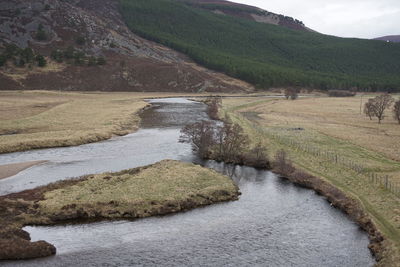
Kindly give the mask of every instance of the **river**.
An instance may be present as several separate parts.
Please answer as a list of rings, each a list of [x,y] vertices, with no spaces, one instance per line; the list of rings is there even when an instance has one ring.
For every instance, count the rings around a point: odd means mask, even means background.
[[[27,261],[2,262],[8,266],[186,266],[372,266],[374,261],[367,247],[369,242],[367,234],[341,212],[331,207],[325,199],[312,191],[298,187],[278,177],[274,173],[247,167],[224,165],[212,161],[202,162],[194,156],[189,145],[178,142],[180,128],[187,123],[207,119],[206,105],[183,99],[150,100],[153,107],[143,112],[141,129],[135,133],[101,142],[74,147],[37,150],[0,155],[1,164],[38,160],[49,160],[49,162],[26,170],[12,177],[0,181],[0,195],[20,191],[59,180],[91,173],[120,170],[149,164],[165,159],[174,159],[199,163],[229,175],[239,185],[242,195],[239,201],[219,204],[173,215],[143,219],[133,221],[103,222],[87,224],[74,224],[46,227],[24,227],[31,235],[33,241],[45,240],[57,246],[57,256]]]

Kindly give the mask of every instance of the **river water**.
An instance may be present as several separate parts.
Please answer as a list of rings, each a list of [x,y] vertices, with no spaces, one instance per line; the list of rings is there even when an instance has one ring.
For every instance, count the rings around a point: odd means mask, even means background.
[[[37,160],[49,160],[49,162],[26,170],[13,177],[0,181],[0,194],[20,191],[59,180],[91,173],[120,170],[149,164],[165,159],[174,159],[200,163],[231,176],[239,186],[242,193],[239,201],[225,203],[167,216],[130,221],[106,222],[45,227],[25,227],[34,241],[45,240],[57,246],[57,255],[48,258],[16,262],[2,262],[7,266],[190,266],[372,266],[374,261],[367,247],[369,242],[366,233],[339,211],[331,207],[324,198],[319,196],[312,191],[297,187],[281,179],[271,172],[244,167],[226,165],[213,162],[202,162],[193,155],[189,145],[178,142],[180,128],[187,123],[207,119],[205,105],[183,99],[152,100],[153,107],[142,114],[142,127],[136,133],[106,141],[76,147],[47,149],[0,155],[0,164]]]

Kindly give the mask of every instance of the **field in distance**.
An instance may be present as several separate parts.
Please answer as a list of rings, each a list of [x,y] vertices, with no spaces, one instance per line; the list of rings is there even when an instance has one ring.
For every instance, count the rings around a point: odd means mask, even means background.
[[[223,112],[228,115],[233,121],[241,125],[254,144],[261,142],[265,145],[271,158],[281,149],[285,150],[297,168],[328,181],[354,198],[359,200],[382,232],[392,241],[388,246],[390,251],[382,264],[392,265],[399,262],[400,253],[400,125],[393,118],[391,109],[386,111],[386,119],[379,125],[377,119],[371,120],[360,112],[360,105],[376,95],[359,95],[352,98],[305,97],[294,101],[281,98],[265,99],[253,99],[239,98],[223,100]],[[395,98],[400,99],[397,94]]]

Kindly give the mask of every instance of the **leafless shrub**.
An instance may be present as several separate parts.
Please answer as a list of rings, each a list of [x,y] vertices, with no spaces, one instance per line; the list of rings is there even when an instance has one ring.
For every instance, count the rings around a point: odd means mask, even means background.
[[[278,173],[286,176],[292,173],[295,169],[291,162],[288,158],[286,151],[282,150],[280,150],[276,153],[275,158],[275,160],[273,166],[275,171]]]
[[[398,122],[400,125],[400,100],[396,101],[398,102],[395,102],[393,110],[394,116],[394,117]]]
[[[270,162],[267,153],[267,148],[260,142],[254,147],[246,154],[245,163],[247,165],[256,167],[261,168],[270,168]]]
[[[288,99],[295,100],[299,97],[298,96],[299,90],[295,88],[286,88],[285,91],[285,97],[288,101]]]
[[[214,143],[214,124],[210,122],[206,121],[203,121],[196,123],[185,126],[181,131],[180,142],[191,143],[193,151],[197,152],[201,158],[207,158]]]
[[[204,159],[213,159],[219,161],[223,161],[227,163],[244,164],[255,167],[264,168],[269,168],[270,164],[266,152],[266,148],[260,144],[252,149],[249,149],[248,140],[248,136],[244,134],[242,127],[237,124],[226,122],[222,127],[213,122],[202,121],[201,122],[188,125],[181,130],[180,142],[192,143],[193,151],[197,152],[200,157]]]
[[[244,154],[248,144],[248,137],[245,135],[241,126],[237,124],[225,123],[223,127],[219,128],[220,133],[217,133],[217,144],[220,149],[221,154],[219,155],[224,161],[228,162],[237,163],[240,156]]]
[[[354,92],[343,90],[329,90],[328,93],[329,96],[332,97],[353,97],[357,94]]]
[[[219,118],[218,114],[219,108],[222,102],[222,98],[218,96],[214,97],[209,97],[206,99],[206,103],[208,106],[208,114],[210,118],[214,120],[218,120]]]

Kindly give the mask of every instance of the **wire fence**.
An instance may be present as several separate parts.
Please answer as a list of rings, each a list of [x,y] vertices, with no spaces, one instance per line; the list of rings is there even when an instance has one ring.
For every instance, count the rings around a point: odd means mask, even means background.
[[[300,142],[275,131],[272,131],[262,127],[256,123],[253,124],[254,129],[261,133],[266,134],[282,144],[288,145],[294,149],[298,151],[305,152],[330,162],[331,164],[340,165],[352,170],[364,178],[364,180],[374,185],[379,186],[399,197],[400,197],[400,183],[396,181],[389,175],[372,172],[364,165],[359,163],[348,157],[345,157],[335,152],[325,150],[320,148],[304,142]]]

